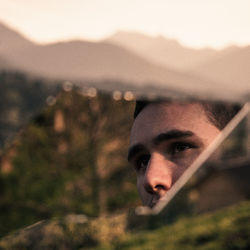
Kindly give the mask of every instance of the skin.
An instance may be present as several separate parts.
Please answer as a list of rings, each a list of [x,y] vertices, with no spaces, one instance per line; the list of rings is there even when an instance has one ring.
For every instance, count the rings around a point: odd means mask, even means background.
[[[131,131],[130,146],[128,157],[129,162],[135,167],[137,178],[137,188],[141,199],[144,206],[153,207],[166,193],[172,186],[180,176],[191,164],[197,157],[213,140],[221,131],[210,123],[203,108],[200,104],[196,103],[183,104],[179,103],[159,103],[157,104],[151,104],[145,107],[139,114],[135,120]]]

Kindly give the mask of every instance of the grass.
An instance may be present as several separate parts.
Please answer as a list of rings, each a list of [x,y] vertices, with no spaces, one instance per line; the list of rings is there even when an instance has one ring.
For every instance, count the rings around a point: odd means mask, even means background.
[[[143,231],[136,234],[131,234],[124,240],[119,242],[113,249],[163,249],[174,250],[183,249],[187,250],[196,249],[208,250],[221,249],[233,250],[234,249],[250,249],[250,202],[245,202],[238,205],[223,209],[217,212],[202,215],[191,218],[183,218],[174,224],[165,226],[152,231]]]
[[[250,201],[229,207],[213,213],[209,213],[193,217],[180,219],[174,224],[168,225],[152,230],[129,231],[126,226],[127,222],[127,215],[123,214],[97,218],[89,220],[83,223],[76,223],[76,220],[70,221],[67,219],[56,219],[38,224],[34,226],[24,229],[4,238],[0,242],[0,249],[93,249],[102,250],[131,249],[135,250],[148,249],[189,250],[193,249],[212,250],[217,249],[224,250],[250,249]]]

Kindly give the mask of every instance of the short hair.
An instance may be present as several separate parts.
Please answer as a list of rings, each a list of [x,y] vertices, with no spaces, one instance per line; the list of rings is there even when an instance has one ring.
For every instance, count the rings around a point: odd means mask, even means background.
[[[240,108],[241,108],[239,104],[235,104],[219,102],[214,102],[201,101],[196,103],[200,103],[204,110],[209,121],[216,127],[220,130],[222,130],[235,115],[239,112]],[[156,103],[173,103],[173,101],[165,100],[167,101],[155,101],[137,100],[136,103],[134,114],[134,118],[135,120],[138,115],[144,108],[150,104]]]

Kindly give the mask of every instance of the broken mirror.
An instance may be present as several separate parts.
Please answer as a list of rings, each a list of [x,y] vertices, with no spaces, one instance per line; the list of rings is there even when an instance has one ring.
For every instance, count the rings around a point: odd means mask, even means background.
[[[249,46],[243,47],[233,46],[219,50],[190,48],[163,37],[149,37],[135,33],[121,32],[98,42],[78,40],[41,44],[30,40],[13,28],[1,23],[0,66],[0,248],[7,249],[205,249],[249,249],[249,115]],[[9,8],[16,8],[18,1]]]
[[[249,147],[249,118],[244,118],[249,110],[249,106],[233,102],[218,102],[190,97],[186,94],[164,90],[166,97],[161,96],[157,89],[149,86],[150,91],[128,87],[114,88],[116,82],[105,81],[107,89],[99,88],[92,82],[81,84],[68,81],[59,81],[43,84],[44,79],[22,78],[24,91],[20,91],[16,86],[5,92],[10,104],[3,109],[16,110],[2,114],[17,114],[13,116],[3,116],[5,123],[8,119],[17,125],[1,126],[9,131],[2,135],[11,135],[2,141],[1,164],[1,246],[45,247],[49,249],[63,246],[69,249],[85,247],[94,248],[117,248],[132,249],[143,247],[155,247],[168,244],[180,248],[185,244],[197,247],[213,244],[224,247],[228,238],[232,239],[230,244],[249,244],[245,237],[248,231],[241,235],[240,230],[246,230],[248,187],[247,182]],[[21,76],[5,72],[10,83],[5,87],[13,86],[14,76]],[[226,111],[231,114],[220,119]],[[219,115],[216,121],[215,109]],[[155,177],[157,182],[152,187]],[[231,231],[225,231],[229,226]]]

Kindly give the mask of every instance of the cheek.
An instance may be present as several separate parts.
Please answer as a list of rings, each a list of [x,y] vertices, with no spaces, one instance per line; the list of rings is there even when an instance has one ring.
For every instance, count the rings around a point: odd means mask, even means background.
[[[136,184],[139,195],[141,196],[141,194],[143,190],[143,178],[141,176],[137,176],[137,183]]]
[[[147,205],[149,200],[150,200],[151,195],[145,191],[143,177],[141,176],[138,177],[137,175],[137,188],[139,196],[143,204],[143,205]]]
[[[192,164],[199,155],[202,152],[201,151],[199,152],[191,153],[187,154],[185,157],[178,158],[172,161],[175,163],[172,170],[173,176],[172,174],[173,181],[172,179],[172,184],[174,184],[180,177]]]
[[[180,156],[173,159],[173,163],[174,162],[176,166],[178,166],[176,171],[178,172],[180,171],[182,172],[186,170],[196,159],[204,149],[196,150],[197,149],[193,150],[192,150],[185,152]]]

